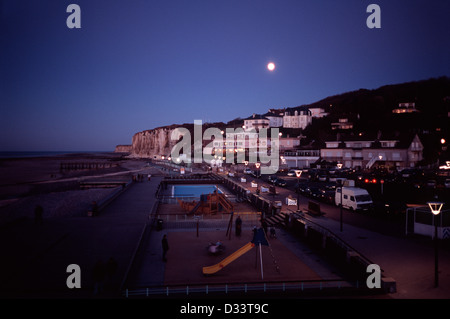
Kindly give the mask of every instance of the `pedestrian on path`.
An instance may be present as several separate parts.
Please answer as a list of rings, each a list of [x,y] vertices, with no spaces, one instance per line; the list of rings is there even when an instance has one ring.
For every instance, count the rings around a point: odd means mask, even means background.
[[[163,253],[162,258],[165,263],[167,261],[166,256],[168,249],[169,251],[169,246],[167,238],[167,237],[166,233],[163,237],[162,242],[162,247]]]
[[[238,216],[235,222],[236,228],[236,236],[239,237],[240,237],[242,228],[242,221],[240,217],[241,216]]]

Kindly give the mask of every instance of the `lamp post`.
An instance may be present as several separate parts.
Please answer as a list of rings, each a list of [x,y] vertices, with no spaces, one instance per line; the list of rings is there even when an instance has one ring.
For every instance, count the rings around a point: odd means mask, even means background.
[[[340,179],[338,181],[338,186],[340,186],[340,232],[344,231],[343,230],[343,181],[344,180]]]
[[[302,170],[295,170],[295,173],[297,177],[297,211],[299,211],[299,207],[300,193],[300,182],[299,184],[301,173],[302,175]]]
[[[439,202],[429,202],[427,203],[430,209],[434,216],[435,232],[434,236],[435,256],[435,287],[438,287],[438,225],[437,227],[438,221],[438,215],[439,215],[443,205],[443,203]]]
[[[256,164],[255,162],[255,166],[257,170],[256,176],[257,175],[256,177],[259,178],[260,173],[259,175],[259,170],[261,163],[257,162]]]

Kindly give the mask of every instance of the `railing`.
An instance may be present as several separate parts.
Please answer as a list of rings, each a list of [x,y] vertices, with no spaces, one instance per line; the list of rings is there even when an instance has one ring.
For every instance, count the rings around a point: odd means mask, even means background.
[[[345,248],[348,251],[352,251],[358,254],[363,261],[368,264],[374,264],[372,261],[346,242],[333,232],[327,228],[314,222],[303,215],[296,214],[297,218],[303,220],[306,226],[311,227],[318,231],[319,232],[324,236],[331,237],[335,239],[336,244],[338,244],[341,248]],[[381,271],[384,272],[383,268]]]
[[[168,204],[173,204],[178,203],[177,199],[184,201],[189,201],[198,200],[200,196],[196,196],[189,194],[187,195],[179,195],[175,196],[169,195],[160,195],[159,194],[158,199],[161,203]]]
[[[214,215],[208,214],[194,214],[190,215],[186,214],[164,214],[162,215],[156,215],[155,218],[160,219],[166,222],[193,221],[199,220],[212,221],[218,221],[222,220],[229,221],[230,217],[230,214],[218,214]],[[242,221],[259,221],[261,217],[261,212],[240,212],[234,214],[235,216],[239,215]]]
[[[197,294],[206,295],[214,293],[216,294],[247,293],[271,293],[289,292],[302,293],[328,291],[334,290],[337,291],[361,289],[366,289],[365,284],[358,281],[351,282],[337,279],[330,280],[315,280],[293,281],[259,282],[237,283],[223,283],[203,284],[181,285],[173,285],[157,286],[122,290],[122,296],[129,298],[135,296],[164,296],[168,297],[172,295],[187,295]]]

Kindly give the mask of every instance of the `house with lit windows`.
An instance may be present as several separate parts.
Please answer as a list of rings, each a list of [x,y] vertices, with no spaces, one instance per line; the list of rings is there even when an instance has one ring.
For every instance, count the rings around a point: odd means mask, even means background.
[[[345,168],[368,169],[375,167],[381,167],[400,170],[406,168],[415,167],[419,161],[423,160],[423,145],[418,135],[398,134],[391,136],[384,136],[379,133],[377,138],[371,139],[364,136],[341,136],[334,140],[329,140],[325,142],[325,148],[320,149],[320,155],[321,159],[331,162],[341,163]]]

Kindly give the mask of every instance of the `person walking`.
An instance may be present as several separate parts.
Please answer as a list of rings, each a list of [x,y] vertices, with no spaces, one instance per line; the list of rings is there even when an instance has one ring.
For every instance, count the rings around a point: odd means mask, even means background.
[[[165,263],[167,260],[166,256],[168,249],[169,251],[169,246],[167,238],[167,237],[166,233],[163,237],[162,242],[162,247],[163,253],[162,258]]]
[[[240,217],[241,216],[238,216],[235,222],[236,230],[235,229],[236,233],[236,236],[239,237],[240,237],[242,228],[242,221]]]

